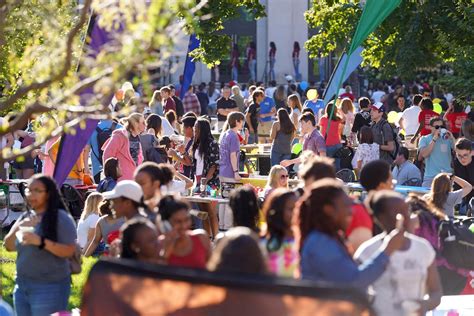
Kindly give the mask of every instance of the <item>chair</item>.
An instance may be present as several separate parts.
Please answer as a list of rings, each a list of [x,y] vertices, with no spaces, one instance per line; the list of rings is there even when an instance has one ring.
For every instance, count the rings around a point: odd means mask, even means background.
[[[83,211],[85,202],[82,195],[81,196],[80,192],[70,185],[68,184],[63,184],[61,188],[61,192],[63,196],[66,207],[68,207],[70,212],[74,219],[79,219]]]
[[[345,168],[343,169],[342,169],[337,172],[336,173],[336,178],[338,178],[346,183],[349,182],[354,182],[356,181],[356,177],[354,172],[350,169]]]
[[[421,187],[422,183],[422,180],[418,178],[412,178],[410,179],[401,184],[405,186],[410,186]]]

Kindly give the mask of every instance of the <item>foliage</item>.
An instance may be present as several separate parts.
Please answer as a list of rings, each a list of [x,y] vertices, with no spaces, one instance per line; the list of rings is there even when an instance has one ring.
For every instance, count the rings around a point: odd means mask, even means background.
[[[440,0],[436,1],[416,0],[403,0],[400,5],[368,38],[364,43],[363,64],[371,67],[378,68],[383,76],[399,76],[405,79],[412,79],[419,70],[436,68],[441,64],[447,63],[452,66],[454,73],[452,77],[443,82],[451,88],[457,87],[458,92],[467,92],[461,83],[464,77],[466,65],[472,69],[473,58],[472,49],[474,45],[474,11],[470,0]],[[346,0],[336,1],[324,0],[314,2],[313,6],[305,15],[306,19],[310,26],[317,30],[317,34],[306,42],[306,47],[313,58],[319,54],[326,56],[337,48],[341,50],[347,48],[353,35],[362,11],[361,1]]]

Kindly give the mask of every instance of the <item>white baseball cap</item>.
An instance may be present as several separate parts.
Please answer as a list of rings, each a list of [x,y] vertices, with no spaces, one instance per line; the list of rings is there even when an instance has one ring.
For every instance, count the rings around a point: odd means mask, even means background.
[[[141,203],[143,196],[143,192],[141,186],[134,181],[130,180],[124,180],[119,182],[118,182],[114,189],[108,192],[104,192],[103,195],[104,199],[114,199],[122,197],[132,200],[138,203]]]

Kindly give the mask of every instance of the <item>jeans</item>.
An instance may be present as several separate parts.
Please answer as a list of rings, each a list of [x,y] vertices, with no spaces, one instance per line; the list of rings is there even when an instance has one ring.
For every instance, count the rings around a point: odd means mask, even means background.
[[[71,288],[71,279],[70,277],[58,282],[37,282],[29,280],[24,280],[17,278],[13,296],[14,296],[14,306],[17,315],[22,316],[45,316],[57,312],[67,310],[68,301]]]
[[[250,61],[249,64],[250,79],[254,81],[256,80],[256,60],[254,59]]]
[[[258,134],[256,133],[250,133],[249,136],[248,140],[248,144],[253,144],[258,143]]]
[[[329,157],[334,158],[334,159],[335,161],[336,172],[340,170],[340,158],[335,158],[334,157],[335,153],[341,148],[342,148],[342,144],[338,144],[331,146],[327,146],[326,150],[328,158]]]
[[[270,58],[269,63],[269,80],[272,81],[270,80],[275,80],[275,70],[274,72],[275,60],[276,62],[275,58]]]
[[[278,153],[272,150],[270,156],[271,162],[271,166],[278,165],[282,160],[286,160],[291,159],[291,153],[289,154]]]
[[[232,80],[236,82],[238,82],[238,69],[235,65],[233,68],[232,66]]]
[[[300,76],[301,76],[299,72],[299,68],[300,60],[297,58],[293,58],[293,64],[295,75],[295,79],[296,81],[300,81],[301,80]]]

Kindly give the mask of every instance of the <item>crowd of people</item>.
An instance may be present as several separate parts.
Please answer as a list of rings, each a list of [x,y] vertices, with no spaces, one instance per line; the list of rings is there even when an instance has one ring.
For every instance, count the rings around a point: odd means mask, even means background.
[[[70,259],[78,249],[85,256],[110,256],[150,263],[226,272],[269,274],[281,277],[320,281],[375,293],[373,307],[379,315],[423,314],[439,305],[442,294],[459,294],[470,290],[471,271],[453,265],[442,255],[436,233],[440,222],[469,213],[473,207],[474,164],[472,160],[474,136],[473,111],[454,98],[434,99],[428,87],[405,94],[404,87],[394,86],[392,91],[377,90],[370,95],[356,99],[349,86],[334,100],[325,105],[314,88],[303,89],[295,84],[284,86],[252,84],[242,89],[236,84],[218,88],[203,83],[196,88],[191,86],[181,101],[172,85],[156,90],[148,103],[129,85],[115,94],[111,107],[112,116],[125,106],[134,104],[137,111],[125,117],[101,120],[65,182],[73,186],[91,182],[97,185],[96,192],[89,194],[76,226],[52,177],[60,139],[53,139],[15,168],[17,177],[30,178],[25,193],[29,208],[13,225],[4,240],[6,250],[18,252],[14,304],[18,315],[42,315],[66,309],[71,285]],[[238,182],[253,171],[241,149],[242,144],[271,144],[271,167],[267,185],[261,193],[252,186],[236,186],[230,192],[228,207],[214,203],[189,203],[185,196],[195,194],[224,195],[223,185]],[[340,171],[350,171],[367,193],[367,197],[348,195]],[[35,136],[34,123],[5,138],[3,146],[11,146],[15,140],[23,146]],[[396,192],[396,184],[426,188],[427,194],[403,196]],[[289,177],[301,180],[299,186],[290,189]],[[441,107],[441,113],[434,111],[435,105]]]

